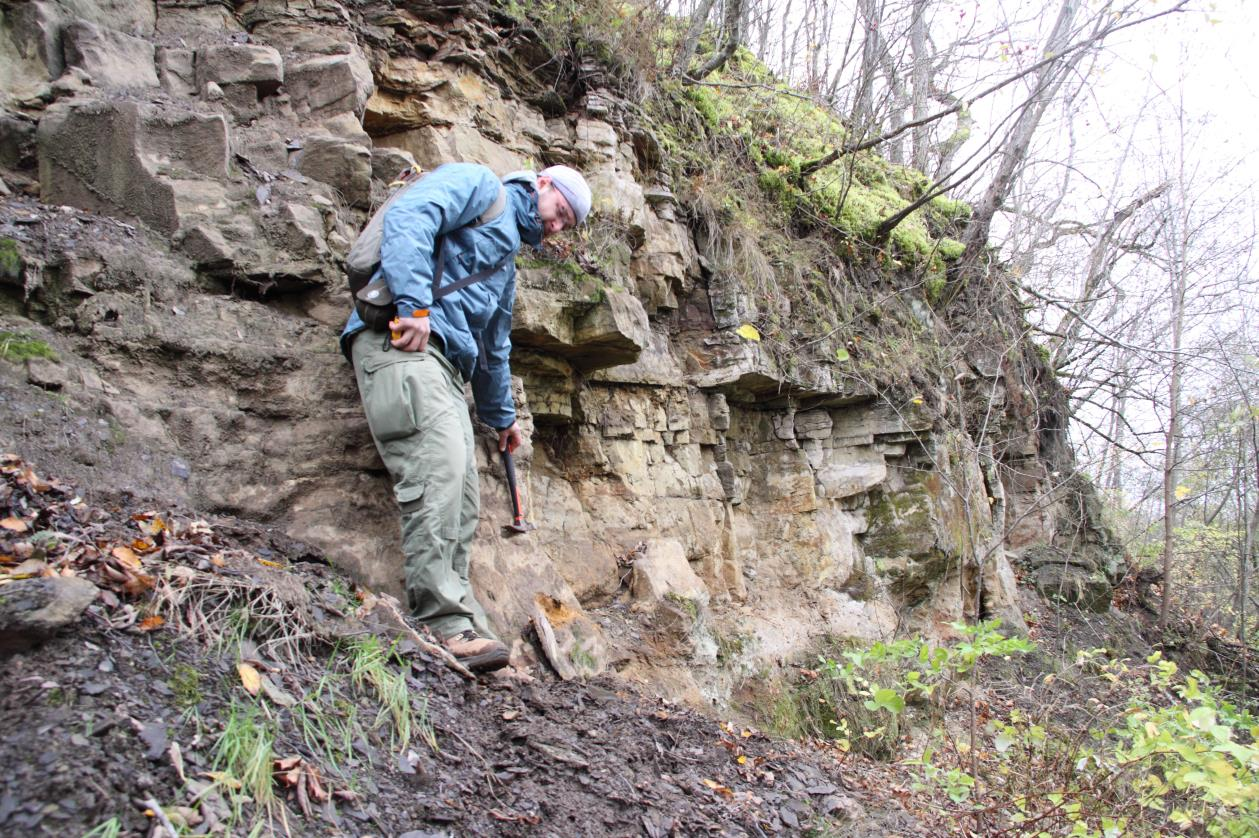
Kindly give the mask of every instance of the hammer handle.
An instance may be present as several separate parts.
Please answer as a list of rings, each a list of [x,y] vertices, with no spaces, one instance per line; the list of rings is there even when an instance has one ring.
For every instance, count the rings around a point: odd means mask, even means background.
[[[514,520],[514,523],[519,524],[523,519],[524,515],[518,489],[516,473],[513,456],[509,451],[503,450],[501,454],[506,473]]]

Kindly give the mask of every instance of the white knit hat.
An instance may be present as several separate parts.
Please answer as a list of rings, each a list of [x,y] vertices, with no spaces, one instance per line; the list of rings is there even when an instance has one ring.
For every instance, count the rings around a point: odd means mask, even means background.
[[[542,170],[538,175],[549,177],[555,187],[567,201],[574,214],[575,222],[579,225],[583,223],[591,208],[592,196],[590,188],[582,174],[569,166],[555,165]]]

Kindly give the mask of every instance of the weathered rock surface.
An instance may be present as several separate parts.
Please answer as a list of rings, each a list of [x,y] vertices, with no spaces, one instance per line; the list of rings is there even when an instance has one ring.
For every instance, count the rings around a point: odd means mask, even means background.
[[[77,20],[64,28],[63,38],[65,61],[69,66],[79,68],[89,74],[96,86],[105,88],[156,87],[159,83],[154,61],[154,45],[150,41]]]
[[[86,580],[73,577],[49,577],[18,580],[0,587],[0,654],[26,649],[48,638],[62,628],[76,621],[96,598],[98,591],[95,585]]]
[[[0,22],[0,173],[12,185],[38,169],[40,205],[19,197],[0,198],[2,329],[40,335],[62,360],[0,373],[3,388],[63,400],[30,420],[12,400],[0,401],[0,446],[55,457],[87,484],[266,521],[324,550],[370,586],[398,592],[401,574],[396,512],[336,337],[349,309],[338,260],[401,167],[473,159],[504,174],[528,161],[581,166],[595,189],[597,247],[570,260],[522,253],[512,339],[515,394],[530,442],[517,457],[529,516],[540,528],[526,536],[502,537],[509,504],[491,434],[478,437],[483,509],[470,575],[502,635],[517,638],[543,608],[567,664],[584,673],[610,667],[696,701],[722,701],[739,675],[807,655],[827,637],[882,638],[902,629],[947,635],[950,622],[980,614],[1022,624],[1011,561],[1024,563],[1043,592],[1102,609],[1116,566],[1088,486],[1060,478],[1072,473],[1060,392],[1029,346],[1000,356],[966,310],[951,319],[896,286],[898,276],[855,264],[835,284],[854,297],[878,295],[888,322],[917,323],[887,341],[937,340],[965,351],[897,377],[869,361],[861,374],[738,335],[772,304],[793,323],[792,301],[761,299],[666,186],[646,182],[650,148],[606,90],[564,101],[546,67],[526,77],[509,61],[491,22],[469,5],[452,27],[444,7],[245,3],[236,17],[219,4],[103,4],[29,2]],[[962,401],[990,405],[999,451],[977,444],[963,419]],[[987,298],[969,304],[991,322],[1001,307]],[[90,446],[74,446],[75,427],[94,428]]]

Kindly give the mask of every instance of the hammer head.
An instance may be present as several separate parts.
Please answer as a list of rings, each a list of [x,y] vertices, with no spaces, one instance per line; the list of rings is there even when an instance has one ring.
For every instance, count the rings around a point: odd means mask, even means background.
[[[522,519],[517,519],[510,524],[503,525],[502,529],[504,537],[522,533],[527,533],[536,529],[536,525]]]

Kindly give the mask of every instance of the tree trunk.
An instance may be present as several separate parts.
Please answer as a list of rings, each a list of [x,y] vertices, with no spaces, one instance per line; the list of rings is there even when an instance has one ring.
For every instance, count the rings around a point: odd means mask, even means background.
[[[872,131],[875,123],[874,114],[874,82],[878,71],[881,48],[880,21],[881,11],[878,0],[858,0],[857,17],[863,27],[862,49],[860,70],[857,83],[857,92],[851,119],[855,136],[864,136]]]
[[[693,15],[680,50],[675,60],[671,73],[675,76],[682,76],[686,75],[715,0],[700,0],[696,10]]]
[[[964,237],[965,250],[962,261],[965,265],[976,265],[982,250],[986,247],[993,216],[1002,205],[1027,155],[1031,141],[1045,110],[1068,73],[1079,61],[1081,53],[1077,51],[1073,56],[1046,64],[1037,75],[1032,95],[1022,110],[1000,153],[1000,163],[994,177],[975,211]],[[1046,55],[1058,55],[1069,44],[1074,20],[1082,0],[1064,0],[1044,51]]]
[[[1169,622],[1170,602],[1173,586],[1171,573],[1173,561],[1175,528],[1177,523],[1178,502],[1175,494],[1179,478],[1179,433],[1182,367],[1184,363],[1181,353],[1185,308],[1186,280],[1188,249],[1186,226],[1187,219],[1182,218],[1177,232],[1176,252],[1169,266],[1172,272],[1171,349],[1168,385],[1168,422],[1165,435],[1165,457],[1163,471],[1163,503],[1164,523],[1162,564],[1163,592],[1159,617],[1159,631],[1166,631]],[[1181,207],[1185,206],[1185,197],[1181,195]]]
[[[725,11],[723,18],[722,30],[724,39],[723,45],[716,52],[700,69],[694,76],[695,81],[702,80],[723,67],[740,43],[743,10],[745,5],[745,0],[726,0]]]
[[[910,33],[912,64],[911,75],[911,111],[913,120],[918,123],[927,117],[930,97],[930,56],[928,52],[925,14],[928,0],[914,0],[911,15]],[[913,167],[926,174],[928,166],[928,155],[929,131],[926,124],[922,124],[912,130],[911,138]]]

